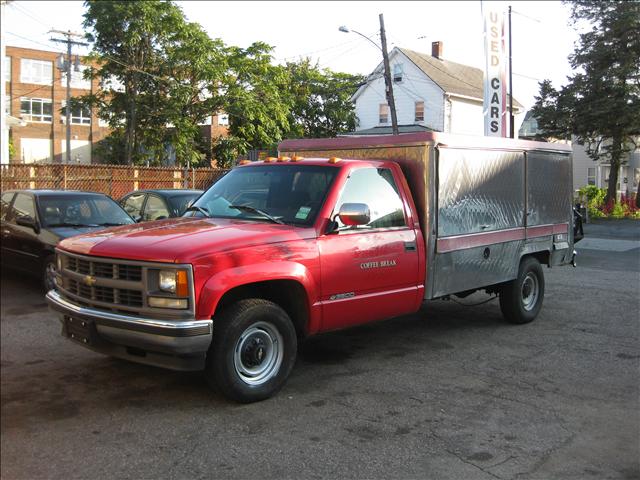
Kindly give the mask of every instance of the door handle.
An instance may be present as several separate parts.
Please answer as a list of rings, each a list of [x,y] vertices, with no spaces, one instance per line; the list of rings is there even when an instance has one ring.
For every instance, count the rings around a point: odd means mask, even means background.
[[[417,249],[415,240],[411,242],[404,242],[404,247],[405,251],[416,251]]]

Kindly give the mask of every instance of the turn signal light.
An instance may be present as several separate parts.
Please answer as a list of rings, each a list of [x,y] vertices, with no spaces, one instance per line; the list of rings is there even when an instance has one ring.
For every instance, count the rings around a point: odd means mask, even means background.
[[[189,292],[188,285],[188,278],[186,270],[178,270],[176,273],[176,296],[181,297],[187,297]]]

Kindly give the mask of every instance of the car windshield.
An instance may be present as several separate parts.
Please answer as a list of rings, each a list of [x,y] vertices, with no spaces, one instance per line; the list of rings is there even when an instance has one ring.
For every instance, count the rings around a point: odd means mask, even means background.
[[[38,200],[41,221],[44,227],[69,226],[114,226],[135,223],[112,199],[105,196],[89,195],[62,195],[40,196]]]
[[[234,169],[209,188],[192,206],[185,216],[202,216],[206,214],[212,217],[234,218],[300,225],[311,225],[315,220],[337,171],[335,168],[297,164],[271,165],[249,166]]]
[[[198,197],[203,192],[199,191],[196,191],[187,193],[173,196],[168,199],[170,206],[173,211],[175,216],[179,216],[183,214],[192,201]]]

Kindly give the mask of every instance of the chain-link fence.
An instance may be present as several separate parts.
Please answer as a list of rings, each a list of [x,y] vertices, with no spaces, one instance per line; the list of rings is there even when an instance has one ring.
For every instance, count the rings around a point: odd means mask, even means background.
[[[145,167],[110,165],[84,165],[44,164],[35,165],[25,164],[0,165],[1,185],[0,191],[15,189],[58,189],[91,191],[104,193],[116,199],[134,190],[149,189],[176,189],[180,188],[205,189],[227,172],[223,169],[203,168],[190,168]]]

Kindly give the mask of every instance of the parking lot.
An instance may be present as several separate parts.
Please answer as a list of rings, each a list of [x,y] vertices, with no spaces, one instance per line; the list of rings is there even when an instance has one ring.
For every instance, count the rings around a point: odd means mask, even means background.
[[[418,314],[314,338],[301,345],[298,362],[286,387],[272,399],[252,405],[238,405],[209,390],[199,373],[176,373],[111,359],[78,347],[60,336],[60,326],[33,280],[6,271],[2,273],[1,364],[1,478],[417,478],[484,479],[499,478],[626,479],[639,478],[640,418],[639,398],[640,222],[604,222],[585,226],[586,239],[577,245],[579,267],[546,269],[546,298],[540,317],[532,324],[517,327],[503,322],[496,300],[473,308],[446,301],[428,303]],[[461,301],[468,304],[483,300],[487,296],[478,293]]]

